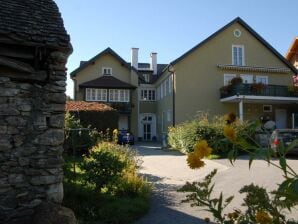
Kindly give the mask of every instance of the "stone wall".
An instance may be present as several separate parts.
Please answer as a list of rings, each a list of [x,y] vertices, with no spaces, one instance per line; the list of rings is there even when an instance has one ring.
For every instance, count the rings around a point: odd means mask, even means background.
[[[63,177],[63,160],[62,155],[63,149],[64,133],[63,129],[64,123],[64,115],[66,79],[65,65],[66,61],[66,56],[59,52],[52,52],[46,61],[44,69],[38,71],[34,70],[31,74],[18,73],[15,69],[0,69],[0,184],[0,223],[31,223],[31,218],[36,208],[44,201],[49,201],[61,204],[63,197],[63,187],[62,183]]]

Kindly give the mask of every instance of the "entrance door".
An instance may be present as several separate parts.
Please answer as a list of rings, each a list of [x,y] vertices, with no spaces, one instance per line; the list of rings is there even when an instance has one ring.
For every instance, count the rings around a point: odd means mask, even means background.
[[[143,126],[143,139],[146,141],[151,140],[151,123],[144,123]]]
[[[281,129],[287,128],[287,111],[284,109],[276,109],[275,112],[275,118],[276,124],[276,128]]]
[[[156,139],[156,118],[155,114],[151,113],[143,113],[145,114],[140,114],[139,127],[139,136],[142,140],[146,141],[150,141],[154,139]]]

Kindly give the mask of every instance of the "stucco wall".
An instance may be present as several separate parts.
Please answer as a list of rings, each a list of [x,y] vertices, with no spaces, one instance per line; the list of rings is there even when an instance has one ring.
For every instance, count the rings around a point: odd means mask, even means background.
[[[277,67],[288,68],[285,64],[278,59],[274,54],[256,39],[245,29],[239,24],[234,24],[190,54],[174,65],[176,84],[176,93],[175,97],[176,109],[176,124],[192,118],[199,111],[203,111],[208,112],[212,115],[224,114],[232,111],[238,113],[238,105],[229,103],[220,103],[219,88],[224,84],[224,74],[244,74],[265,75],[269,77],[269,84],[290,85],[292,74],[274,74],[259,72],[242,72],[230,70],[227,71],[217,68],[217,64],[232,64],[232,45],[244,45],[245,59],[245,65],[249,66],[270,67]],[[236,28],[241,30],[242,34],[240,38],[234,37],[233,32]]]

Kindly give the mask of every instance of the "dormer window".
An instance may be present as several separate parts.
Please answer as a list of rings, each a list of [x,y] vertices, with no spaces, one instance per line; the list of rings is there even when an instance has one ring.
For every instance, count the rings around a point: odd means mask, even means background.
[[[146,83],[149,83],[150,81],[150,75],[148,74],[143,74],[144,79]]]
[[[243,66],[245,65],[244,58],[244,46],[242,45],[232,45],[232,64],[234,65]]]
[[[112,68],[108,67],[103,67],[102,70],[102,75],[112,75]]]

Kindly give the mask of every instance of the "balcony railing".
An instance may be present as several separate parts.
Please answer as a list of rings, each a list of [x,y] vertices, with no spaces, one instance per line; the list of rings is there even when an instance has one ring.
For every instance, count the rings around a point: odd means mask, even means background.
[[[224,98],[233,96],[238,95],[264,96],[281,97],[298,97],[298,94],[294,92],[290,91],[288,86],[274,85],[267,85],[259,83],[256,83],[252,84],[243,84],[231,85],[223,86],[220,90],[220,95],[221,99]]]
[[[131,113],[132,109],[132,105],[129,101],[128,103],[124,102],[112,102],[108,103],[111,107],[117,110],[118,112],[123,113]]]

